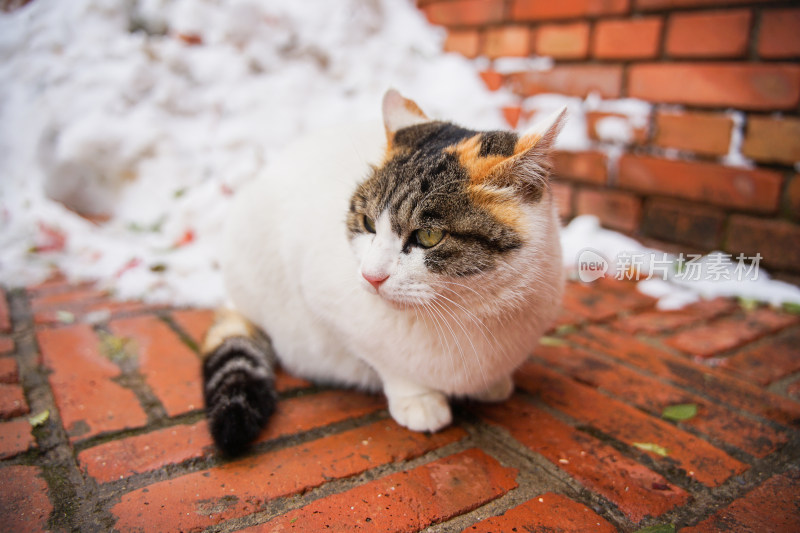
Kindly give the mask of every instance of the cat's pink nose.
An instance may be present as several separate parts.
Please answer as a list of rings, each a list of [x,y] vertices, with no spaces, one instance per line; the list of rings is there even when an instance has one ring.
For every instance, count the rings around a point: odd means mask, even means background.
[[[362,272],[362,275],[366,281],[368,281],[375,289],[377,291],[382,283],[388,279],[389,275],[387,274],[373,274]]]

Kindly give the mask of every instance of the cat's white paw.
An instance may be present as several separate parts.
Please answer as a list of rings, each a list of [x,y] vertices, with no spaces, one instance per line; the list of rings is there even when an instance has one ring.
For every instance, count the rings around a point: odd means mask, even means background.
[[[501,402],[506,400],[513,394],[514,388],[514,384],[511,376],[507,376],[494,383],[487,389],[471,396],[473,399],[484,402]]]
[[[450,424],[452,420],[451,411],[445,395],[439,392],[433,391],[411,396],[405,396],[393,398],[389,398],[389,410],[391,415],[397,423],[413,431],[426,432],[435,432]]]

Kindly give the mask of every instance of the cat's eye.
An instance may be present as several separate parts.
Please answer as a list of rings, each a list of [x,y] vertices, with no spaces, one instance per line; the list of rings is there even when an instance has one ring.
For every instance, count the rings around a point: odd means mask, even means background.
[[[375,224],[374,220],[369,217],[365,215],[363,217],[363,223],[364,227],[367,231],[371,233],[375,233],[376,231]]]
[[[444,232],[439,229],[420,229],[415,232],[416,240],[419,245],[425,248],[430,248],[438,244],[444,237]]]

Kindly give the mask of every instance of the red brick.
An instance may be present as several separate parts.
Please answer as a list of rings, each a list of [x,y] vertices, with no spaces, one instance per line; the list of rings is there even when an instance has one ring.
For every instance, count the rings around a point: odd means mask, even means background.
[[[788,385],[786,391],[787,395],[792,398],[796,400],[800,401],[800,380],[796,380]]]
[[[480,51],[480,33],[476,30],[448,30],[444,45],[444,51],[458,53],[466,57],[471,58],[477,57]]]
[[[12,531],[16,533],[40,531],[48,530],[47,521],[53,507],[48,497],[48,486],[46,482],[40,475],[41,471],[38,467],[30,466],[11,466],[0,469],[0,521],[5,531]]]
[[[569,426],[542,410],[515,397],[504,404],[481,406],[480,411],[484,419],[493,424],[504,428],[518,441],[535,452],[543,456],[580,482],[591,491],[596,492],[613,502],[634,522],[640,522],[646,515],[658,516],[688,501],[688,494],[680,488],[670,484],[661,476],[591,436]],[[652,489],[653,483],[668,486],[669,490],[657,491]]]
[[[590,326],[571,336],[569,340],[643,369],[655,375],[685,386],[689,386],[707,396],[752,413],[760,415],[784,424],[800,424],[800,405],[794,402],[763,390],[752,384],[732,377],[720,371],[696,364],[683,358],[672,354],[651,344],[640,341],[627,334],[621,334],[605,330],[595,326]]]
[[[785,192],[784,203],[784,210],[793,218],[800,221],[800,174],[795,173],[790,180]]]
[[[791,165],[800,161],[800,119],[788,117],[778,119],[766,117],[752,116],[748,118],[747,129],[741,152],[748,157],[761,161],[781,163]]]
[[[656,57],[659,53],[660,40],[662,21],[661,17],[643,17],[634,19],[616,20],[601,20],[596,24],[592,44],[593,56],[602,59],[651,59]]]
[[[107,292],[102,290],[90,287],[79,287],[77,288],[71,288],[67,291],[47,294],[42,296],[32,297],[30,301],[31,310],[35,313],[46,311],[55,311],[78,306],[82,306],[89,302],[104,299],[108,296]]]
[[[16,417],[29,413],[29,408],[21,386],[12,384],[0,383],[0,419],[7,419]]]
[[[171,464],[177,464],[190,459],[200,458],[211,453],[212,441],[205,420],[191,425],[178,425],[144,434],[108,442],[82,451],[77,459],[86,473],[102,483],[124,478],[136,474],[152,471]]]
[[[45,295],[45,294],[59,292],[73,288],[73,286],[61,272],[56,271],[46,280],[40,283],[26,286],[26,289],[31,297]]]
[[[574,190],[572,186],[566,183],[554,181],[550,184],[551,191],[558,207],[559,215],[563,218],[568,218],[573,216],[572,203],[573,194]]]
[[[699,63],[636,64],[630,67],[628,81],[628,96],[649,101],[713,107],[730,107],[753,110],[765,110],[794,109],[800,101],[800,66],[791,64]]]
[[[571,152],[558,150],[554,152],[552,157],[554,170],[553,171],[554,175],[560,178],[603,185],[607,182],[607,159],[605,154],[601,152]]]
[[[798,322],[800,318],[764,308],[750,312],[745,315],[720,319],[706,325],[701,325],[681,332],[667,339],[667,344],[692,355],[706,358],[738,347],[780,330]]]
[[[511,7],[511,17],[516,20],[542,20],[590,17],[605,15],[623,14],[628,12],[630,8],[630,0],[565,0],[558,2],[543,2],[539,0],[513,0]]]
[[[197,310],[193,309],[172,312],[171,316],[174,321],[182,331],[186,333],[198,347],[201,346],[206,334],[208,330],[214,322],[214,311],[203,309]]]
[[[31,433],[31,427],[27,420],[22,419],[6,422],[0,422],[0,459],[12,457],[26,451],[35,445],[35,441]]]
[[[502,26],[488,28],[484,33],[484,43],[483,50],[485,55],[491,58],[510,56],[524,57],[529,55],[530,51],[530,31],[526,26],[516,25],[506,25]]]
[[[592,214],[597,216],[603,226],[624,232],[631,233],[638,228],[641,217],[642,206],[639,198],[629,193],[612,190],[582,189],[578,189],[576,205],[576,211],[577,215]]]
[[[669,9],[683,7],[726,7],[730,5],[752,3],[752,0],[635,0],[637,8],[644,10]]]
[[[78,460],[90,475],[101,482],[108,482],[135,474],[156,470],[166,465],[180,463],[187,460],[201,458],[211,453],[213,443],[205,420],[191,425],[178,425],[141,435],[113,441],[85,450],[79,454]],[[330,391],[280,401],[275,413],[256,441],[263,442],[369,414],[385,407],[385,403],[380,398],[347,391]]]
[[[154,484],[124,495],[112,511],[119,519],[115,526],[120,530],[141,529],[154,531],[169,530],[186,530],[206,527],[234,517],[243,516],[261,510],[269,500],[298,493],[320,485],[332,479],[346,478],[383,464],[410,459],[464,437],[464,431],[454,428],[432,435],[410,432],[389,421],[383,421],[288,448],[250,457]]]
[[[109,326],[114,335],[132,340],[135,344],[139,368],[150,387],[162,403],[168,415],[173,416],[201,408],[203,404],[201,385],[199,377],[200,360],[163,321],[152,315],[112,321]]]
[[[456,0],[426,5],[421,8],[431,23],[446,26],[480,25],[501,22],[503,18],[504,6],[503,0]]]
[[[556,59],[582,59],[588,57],[589,45],[589,25],[585,21],[568,24],[549,24],[540,26],[536,29],[533,49],[537,55],[552,57]]]
[[[577,283],[568,283],[564,294],[563,305],[564,309],[580,317],[593,321],[604,321],[616,316],[621,312],[652,307],[654,300],[633,290],[618,289],[614,287],[624,284],[618,282],[604,283],[597,281],[590,286]]]
[[[786,9],[766,10],[762,12],[761,24],[759,34],[758,51],[761,57],[768,58],[787,58],[800,56],[800,35],[797,30],[800,25],[800,9]]]
[[[800,531],[800,509],[797,504],[800,499],[800,475],[794,470],[788,473],[775,475],[761,485],[694,527],[682,528],[681,533],[715,533],[720,531],[761,532],[787,532]]]
[[[63,328],[40,330],[36,335],[45,365],[52,370],[49,380],[62,421],[72,440],[89,437],[106,432],[141,426],[148,421],[134,393],[112,381],[121,374],[119,368],[101,354],[100,341],[89,326],[80,324]]]
[[[19,382],[19,373],[17,361],[10,357],[0,358],[0,383],[4,383],[11,384]]]
[[[565,496],[554,493],[547,493],[508,510],[504,514],[486,519],[464,530],[477,533],[490,533],[500,531],[512,531],[519,530],[555,533],[563,533],[589,531],[601,533],[615,533],[617,529],[586,506],[571,500]]]
[[[578,381],[607,392],[624,401],[656,416],[660,416],[666,407],[673,405],[694,404],[698,407],[698,414],[694,418],[682,422],[680,426],[693,428],[704,434],[736,447],[753,456],[762,458],[779,449],[788,439],[785,433],[777,431],[769,426],[739,415],[735,412],[705,400],[701,397],[661,382],[625,367],[594,356],[585,351],[564,346],[554,347],[538,347],[535,357],[545,362],[548,367],[559,368]]]
[[[626,124],[631,136],[628,142],[639,144],[644,144],[647,140],[648,130],[646,125],[635,125],[628,116],[618,113],[590,111],[586,113],[587,129],[588,135],[592,140],[617,142],[619,139],[609,137],[603,134],[602,127],[603,121],[610,119],[617,121],[622,121]]]
[[[501,109],[503,116],[507,123],[510,128],[516,128],[520,118],[522,110],[520,106],[506,106]]]
[[[721,210],[693,204],[687,202],[657,198],[646,200],[641,227],[642,233],[646,236],[671,242],[688,244],[703,250],[716,249],[720,246],[726,219],[725,213]]]
[[[67,312],[71,316],[71,320],[77,322],[82,321],[95,323],[102,322],[116,316],[147,311],[153,311],[161,308],[161,306],[148,305],[138,301],[121,301],[104,299],[92,301],[78,302],[64,306],[60,309],[53,309],[45,310],[35,313],[34,318],[35,325],[54,325],[63,324],[63,313]]]
[[[11,332],[11,325],[10,314],[5,292],[1,287],[0,289],[0,332],[5,333]]]
[[[745,209],[758,212],[774,212],[778,206],[781,186],[783,179],[780,173],[761,169],[750,170],[711,163],[670,160],[646,156],[624,155],[619,160],[619,186],[643,193],[663,195],[710,203],[718,206]]]
[[[368,529],[374,531],[417,531],[467,512],[497,498],[517,486],[515,479],[516,471],[502,466],[480,450],[472,449],[418,467],[411,470],[390,475],[342,493],[318,500],[300,509],[290,512],[262,525],[244,530],[250,533],[292,530],[309,531]]]
[[[723,360],[720,367],[729,370],[743,378],[763,386],[767,385],[783,377],[800,370],[800,357],[798,357],[798,346],[800,346],[800,329],[795,328],[783,335],[772,338],[754,347],[745,350]]]
[[[13,352],[15,348],[15,344],[12,338],[6,337],[0,337],[0,354],[3,354]]]
[[[686,471],[691,478],[707,486],[714,487],[719,486],[732,476],[747,470],[748,466],[702,440],[659,419],[645,415],[635,408],[607,397],[588,387],[559,375],[541,366],[528,363],[517,372],[517,385],[540,398],[546,403],[579,420],[629,445],[636,442],[655,443],[668,450],[668,458],[661,458],[654,454],[650,454],[654,460],[675,466]]]
[[[660,335],[669,331],[715,318],[738,309],[734,301],[724,298],[717,298],[713,300],[704,300],[678,310],[662,311],[646,311],[618,319],[611,325],[617,329],[632,334]]]
[[[491,91],[495,91],[501,88],[503,84],[504,80],[503,75],[495,71],[491,70],[486,70],[479,73],[487,88]]]
[[[757,253],[761,253],[763,264],[778,269],[797,270],[800,263],[800,249],[797,245],[800,240],[800,226],[787,221],[781,220],[764,219],[739,215],[731,215],[728,225],[725,244],[725,249],[736,255],[743,253],[748,257],[755,257]]]
[[[529,96],[542,93],[559,93],[572,96],[585,97],[594,92],[598,93],[602,98],[620,98],[622,89],[622,67],[617,65],[598,65],[583,64],[579,65],[559,65],[544,71],[528,71],[509,74],[507,78],[509,88],[517,94],[524,96]]]
[[[673,57],[683,58],[714,57],[741,57],[746,55],[751,22],[751,14],[749,10],[740,10],[685,13],[677,13],[670,16],[667,29],[666,46],[667,54]]]
[[[721,114],[693,112],[669,112],[661,111],[656,114],[655,121],[655,135],[653,141],[655,145],[665,148],[672,148],[694,152],[707,155],[720,156],[727,154],[729,150],[731,135],[733,128],[733,120],[729,117]]]

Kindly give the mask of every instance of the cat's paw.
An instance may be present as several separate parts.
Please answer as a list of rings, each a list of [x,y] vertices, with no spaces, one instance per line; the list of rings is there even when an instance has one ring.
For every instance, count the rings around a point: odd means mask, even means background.
[[[389,410],[391,415],[397,423],[413,431],[426,432],[435,432],[445,427],[451,423],[452,419],[451,411],[445,395],[439,392],[432,391],[426,393],[389,399]]]
[[[512,379],[509,375],[494,383],[487,389],[471,396],[473,398],[479,401],[486,402],[501,402],[507,400],[512,394],[514,390],[514,384]]]

